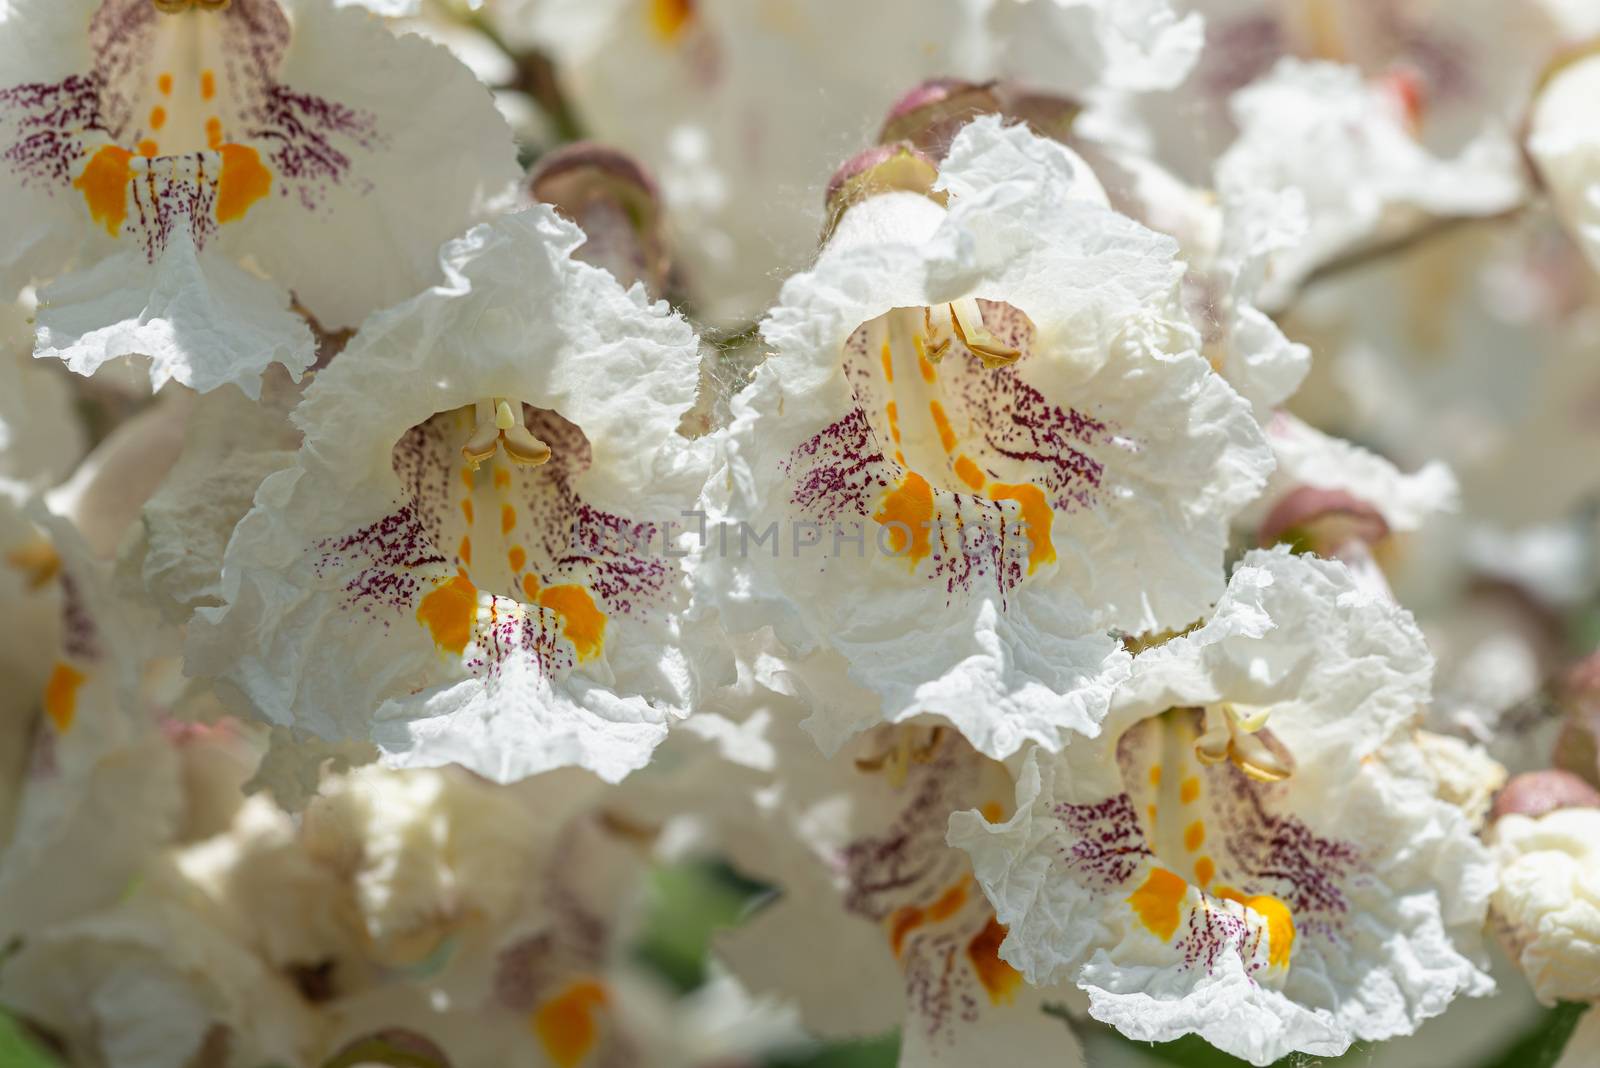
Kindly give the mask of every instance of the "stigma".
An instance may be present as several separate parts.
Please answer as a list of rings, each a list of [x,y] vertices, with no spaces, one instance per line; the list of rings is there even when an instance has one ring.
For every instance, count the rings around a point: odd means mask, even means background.
[[[539,466],[551,459],[551,448],[527,429],[510,401],[504,398],[484,398],[475,403],[475,427],[461,450],[463,458],[475,469],[502,448],[513,462],[526,466]]]

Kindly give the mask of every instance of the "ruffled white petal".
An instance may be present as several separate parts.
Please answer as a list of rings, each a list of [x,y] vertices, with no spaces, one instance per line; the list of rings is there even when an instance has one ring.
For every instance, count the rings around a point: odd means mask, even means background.
[[[1426,698],[1431,664],[1415,626],[1399,608],[1360,589],[1339,565],[1276,553],[1250,554],[1205,627],[1141,653],[1105,727],[1106,743],[1076,742],[1055,758],[1032,750],[1018,777],[1016,815],[994,823],[973,812],[952,816],[949,841],[969,851],[979,880],[1010,932],[1001,954],[1036,984],[1072,979],[1090,992],[1091,1013],[1137,1039],[1160,1041],[1191,1033],[1258,1065],[1295,1051],[1338,1055],[1353,1041],[1408,1033],[1460,994],[1483,994],[1493,987],[1470,957],[1493,882],[1492,868],[1460,810],[1437,799],[1434,773],[1400,730]],[[1233,766],[1195,761],[1199,713],[1219,702],[1268,713],[1261,736],[1291,771],[1280,783],[1258,783]]]
[[[444,47],[412,34],[396,34],[364,11],[319,0],[283,0],[295,30],[275,77],[296,92],[318,95],[371,120],[371,135],[340,138],[335,147],[348,160],[344,178],[319,187],[314,208],[280,196],[245,218],[232,246],[254,258],[327,328],[353,327],[375,310],[403,300],[440,278],[438,246],[507,203],[520,175],[511,134],[485,86]]]
[[[844,656],[853,683],[877,693],[887,723],[929,712],[953,719],[985,753],[1004,758],[1030,739],[1059,746],[1065,730],[1089,733],[1126,661],[1102,628],[1140,631],[1189,623],[1221,592],[1218,573],[1228,517],[1258,489],[1267,464],[1262,439],[1247,406],[1193,350],[1195,339],[1177,306],[1174,244],[1093,202],[1073,198],[1081,161],[1058,146],[986,118],[958,136],[942,180],[954,196],[948,213],[909,193],[879,196],[848,211],[815,269],[792,279],[762,330],[775,352],[734,402],[724,473],[708,487],[713,533],[702,581],[733,630],[770,624],[799,660],[821,647]],[[962,448],[1012,474],[1048,486],[1052,525],[1031,544],[1050,560],[1030,560],[1022,577],[996,549],[934,551],[936,535],[899,546],[883,537],[889,488],[940,480],[924,520],[984,528],[1017,519],[955,476],[887,459],[944,405],[951,405],[950,433],[923,431],[943,466]],[[1029,353],[1012,366],[987,372],[961,349],[921,375],[931,401],[882,377],[871,324],[892,309],[914,309],[972,296],[994,301],[989,329],[1016,330],[1016,308],[1027,317]],[[875,716],[871,706],[857,703],[841,722],[817,725],[818,740],[831,747]],[[999,457],[1037,457],[1037,469],[987,459],[986,448]],[[916,380],[915,361],[898,372]]]
[[[290,310],[290,296],[282,285],[252,274],[213,250],[198,251],[187,228],[180,228],[152,264],[140,248],[124,249],[53,282],[41,290],[36,357],[62,359],[75,373],[91,375],[107,362],[129,355],[148,357],[151,388],[158,389],[171,379],[202,392],[233,383],[251,397],[259,396],[261,374],[270,363],[280,363],[296,376],[314,361],[315,347],[308,325]]]
[[[1491,837],[1501,877],[1493,900],[1495,921],[1509,949],[1542,1001],[1600,999],[1600,809],[1572,808],[1555,811],[1535,819],[1520,815],[1507,815],[1496,822]]]
[[[699,347],[687,324],[636,289],[625,292],[604,272],[569,258],[582,233],[543,206],[477,228],[444,251],[448,283],[374,318],[310,388],[294,417],[307,439],[294,464],[264,480],[224,559],[223,607],[201,609],[190,631],[189,670],[223,679],[267,722],[308,730],[332,742],[372,740],[390,764],[428,766],[457,761],[503,781],[576,762],[615,779],[646,760],[672,711],[684,708],[702,667],[677,630],[685,592],[675,541],[706,477],[706,448],[676,436],[675,428],[692,401]],[[526,403],[557,456],[544,467],[511,469],[502,457],[474,478],[459,454],[473,424],[450,413],[486,396]],[[650,542],[629,543],[620,535],[648,531]],[[568,626],[604,628],[580,638]]]

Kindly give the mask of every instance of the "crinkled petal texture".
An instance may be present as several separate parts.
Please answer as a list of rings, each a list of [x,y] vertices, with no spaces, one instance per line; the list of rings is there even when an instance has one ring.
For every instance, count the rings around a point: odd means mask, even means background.
[[[1036,984],[1072,978],[1091,995],[1091,1014],[1136,1039],[1156,1041],[1192,1034],[1261,1066],[1293,1051],[1334,1056],[1355,1041],[1408,1033],[1460,993],[1485,994],[1493,984],[1453,942],[1476,938],[1495,874],[1460,810],[1435,798],[1433,774],[1401,727],[1426,697],[1432,662],[1405,611],[1359,588],[1341,565],[1261,551],[1247,557],[1206,625],[1141,654],[1107,724],[1106,743],[1075,743],[1058,757],[1032,751],[1022,765],[1015,816],[1001,823],[969,811],[952,817],[949,840],[970,852],[979,881],[1010,932],[1001,954]]]
[[[1408,131],[1403,111],[1388,93],[1363,81],[1359,71],[1334,64],[1285,58],[1264,78],[1233,96],[1232,109],[1240,136],[1216,163],[1216,183],[1225,197],[1251,190],[1299,190],[1304,198],[1310,230],[1302,242],[1275,255],[1261,294],[1261,306],[1270,312],[1284,307],[1310,272],[1337,255],[1397,236],[1434,216],[1487,215],[1513,207],[1525,193],[1516,146],[1499,131],[1488,132],[1465,147],[1457,157],[1447,160],[1434,156]]]
[[[1220,232],[1210,286],[1201,287],[1207,311],[1207,353],[1217,370],[1250,402],[1261,419],[1298,389],[1310,369],[1310,349],[1287,338],[1276,322],[1255,305],[1274,256],[1304,241],[1308,225],[1303,198],[1298,189],[1272,190],[1252,187],[1226,190],[1221,206]]]
[[[1600,57],[1590,54],[1556,73],[1538,96],[1531,117],[1527,147],[1566,224],[1573,230],[1591,263],[1600,269],[1600,132],[1593,119],[1593,103],[1600,86]]]
[[[199,252],[187,225],[175,223],[175,233],[152,261],[141,250],[121,249],[85,269],[69,274],[41,290],[36,357],[61,359],[72,371],[89,377],[107,363],[131,355],[148,358],[151,390],[158,390],[170,380],[203,392],[233,383],[253,397],[259,393],[261,372],[274,361],[298,373],[311,362],[315,346],[307,323],[291,311],[289,291],[246,270],[216,251]]]
[[[1510,951],[1542,1000],[1600,1000],[1600,809],[1574,808],[1554,811],[1536,819],[1521,815],[1506,815],[1496,823],[1493,833],[1494,850],[1500,863],[1500,883],[1493,900],[1496,925]]]
[[[378,307],[403,299],[436,279],[435,250],[504,194],[518,176],[510,134],[486,91],[446,49],[413,36],[396,37],[371,14],[319,0],[237,0],[223,9],[163,14],[148,0],[17,0],[0,15],[0,185],[9,221],[0,274],[7,287],[54,275],[75,258],[77,269],[42,292],[41,355],[60,357],[82,374],[119,355],[148,356],[156,385],[172,378],[202,391],[230,381],[252,393],[261,370],[275,361],[298,373],[314,358],[312,334],[289,308],[291,294],[327,328],[349,327]]]
[[[974,880],[968,858],[943,840],[950,811],[976,805],[998,818],[1009,808],[1010,779],[1002,765],[984,758],[948,727],[879,726],[832,759],[823,758],[797,728],[801,707],[757,685],[742,700],[745,722],[759,723],[776,756],[770,774],[752,777],[727,769],[722,778],[745,778],[743,803],[732,798],[710,817],[735,865],[780,889],[778,898],[717,941],[717,954],[753,992],[794,999],[809,1031],[830,1038],[856,1038],[901,1029],[900,1066],[970,1066],[1003,1049],[1005,1064],[1031,1068],[1083,1063],[1069,1024],[1045,1006],[1062,1002],[1072,991],[1035,989],[997,955],[1004,932]]]
[[[775,352],[735,402],[724,473],[711,481],[711,512],[727,524],[711,531],[705,576],[728,624],[743,631],[771,623],[797,658],[820,648],[843,656],[852,681],[877,696],[852,711],[856,720],[898,722],[926,712],[949,718],[984,753],[1002,759],[1030,740],[1058,748],[1066,731],[1092,735],[1128,658],[1103,632],[1108,626],[1139,632],[1193,621],[1219,594],[1226,523],[1263,483],[1271,459],[1247,405],[1194,351],[1196,340],[1177,304],[1175,244],[1098,205],[1070,198],[1079,162],[1060,146],[985,118],[958,135],[943,174],[951,208],[909,193],[884,193],[849,210],[815,268],[791,280],[762,330]],[[818,740],[831,751],[861,723],[813,723]]]
[[[294,463],[266,478],[224,555],[223,606],[202,609],[191,627],[187,671],[221,679],[261,718],[337,741],[373,739],[394,766],[462,764],[499,781],[575,763],[613,780],[643,763],[664,732],[666,716],[688,702],[698,668],[677,642],[686,586],[678,540],[705,479],[706,450],[674,432],[693,395],[699,353],[691,327],[668,308],[570,256],[583,234],[546,206],[477,227],[442,253],[449,282],[368,320],[355,341],[308,389],[293,418],[306,437]],[[471,441],[479,460],[463,458]]]

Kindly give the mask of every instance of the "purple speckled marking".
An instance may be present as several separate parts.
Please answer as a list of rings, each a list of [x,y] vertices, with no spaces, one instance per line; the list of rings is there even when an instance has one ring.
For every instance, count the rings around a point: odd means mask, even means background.
[[[290,25],[276,0],[235,0],[226,11],[161,16],[147,0],[105,0],[86,27],[95,67],[52,84],[30,83],[0,88],[0,160],[23,186],[76,194],[70,184],[86,159],[106,141],[132,151],[141,141],[161,136],[144,126],[153,105],[165,101],[153,95],[158,35],[183,31],[187,19],[203,19],[218,32],[220,44],[199,61],[215,72],[219,92],[210,106],[230,141],[256,148],[272,173],[273,191],[309,212],[321,211],[332,188],[340,185],[369,193],[372,180],[353,176],[352,152],[379,152],[387,143],[373,114],[279,83],[274,76],[292,37]],[[215,203],[222,160],[216,151],[200,150],[133,159],[128,212],[121,232],[135,236],[153,263],[179,226],[186,226],[201,249],[216,233]],[[198,131],[190,131],[193,142],[204,142]]]
[[[57,575],[62,594],[62,650],[66,657],[79,663],[97,660],[103,656],[99,629],[92,616],[77,579],[64,569]]]
[[[1056,803],[1051,810],[1063,827],[1057,857],[1076,881],[1102,895],[1122,897],[1130,893],[1150,860],[1177,874],[1190,872],[1200,854],[1210,857],[1216,869],[1210,887],[1228,886],[1247,897],[1264,894],[1278,898],[1290,909],[1298,937],[1314,934],[1336,940],[1349,907],[1345,888],[1362,873],[1362,858],[1353,844],[1317,835],[1297,817],[1272,811],[1295,785],[1294,777],[1276,784],[1257,782],[1228,762],[1208,766],[1193,762],[1186,771],[1200,778],[1200,794],[1175,817],[1178,827],[1200,818],[1207,829],[1206,849],[1177,856],[1158,855],[1151,846],[1153,832],[1138,814],[1156,799],[1147,774],[1169,749],[1174,730],[1186,747],[1200,733],[1202,712],[1197,709],[1175,709],[1135,724],[1118,739],[1117,756],[1126,792],[1092,804]],[[1252,973],[1265,965],[1256,959],[1263,931],[1227,915],[1220,900],[1207,897],[1208,908],[1192,909],[1174,944],[1185,966],[1212,969],[1223,952],[1237,952]],[[1292,757],[1268,729],[1255,735],[1291,767]]]
[[[956,430],[962,453],[980,467],[991,485],[1029,482],[1042,490],[1058,518],[1095,506],[1105,469],[1084,447],[1120,447],[1107,424],[1079,411],[1052,404],[1019,377],[1018,366],[1032,355],[1032,322],[1006,304],[979,301],[986,326],[995,337],[1023,353],[1017,364],[990,370],[955,338],[939,366],[933,391]],[[882,373],[880,323],[868,323],[853,332],[842,347],[842,367],[855,399],[855,408],[789,453],[780,466],[791,487],[790,502],[802,518],[820,525],[870,523],[886,491],[902,482],[905,470],[887,454],[895,450],[886,409],[894,401],[902,424],[924,417],[925,400],[901,401]],[[934,491],[930,553],[917,567],[930,581],[941,582],[952,600],[988,584],[1003,596],[1026,579],[1026,549],[1014,540],[1019,511],[1014,503],[999,503],[965,485],[953,473],[954,456],[941,457],[937,470],[918,470]]]
[[[595,835],[603,835],[591,817],[566,828],[547,863],[542,866],[534,896],[540,901],[540,926],[500,951],[496,957],[491,994],[495,1008],[525,1017],[576,982],[591,981],[604,974],[615,951],[616,919],[595,906],[593,888],[583,885],[577,873],[590,871],[594,860],[584,852],[592,847]],[[603,1068],[625,1068],[645,1062],[634,1038],[617,1027],[615,1017],[608,1013],[602,1015],[600,1044],[585,1057],[583,1064]]]
[[[1076,873],[1087,886],[1103,892],[1110,892],[1128,883],[1152,854],[1146,842],[1144,829],[1128,795],[1121,794],[1095,803],[1087,804],[1056,803],[1052,812],[1062,825],[1068,840],[1059,851],[1060,858],[1067,869]]]
[[[1221,903],[1207,898],[1208,907],[1194,908],[1189,911],[1176,943],[1184,969],[1192,968],[1212,972],[1225,953],[1236,952],[1245,964],[1247,972],[1254,973],[1266,965],[1256,957],[1266,932],[1263,924],[1252,931],[1248,923],[1241,917],[1222,911]]]
[[[935,921],[924,917],[900,934],[900,960],[905,982],[908,1027],[920,1027],[930,1045],[953,1045],[955,1027],[977,1023],[990,1001],[971,965],[968,947],[995,917],[992,909],[973,879],[967,856],[944,842],[950,812],[980,805],[1009,782],[997,765],[991,765],[946,729],[942,732],[929,759],[911,765],[897,806],[883,806],[884,820],[841,849],[837,859],[847,880],[843,908],[874,923],[891,927],[897,914],[930,906],[957,885],[965,885],[965,898],[951,914]],[[893,745],[895,727],[878,732]]]
[[[461,505],[469,494],[458,449],[468,430],[456,411],[443,413],[413,428],[395,444],[391,460],[404,492],[394,511],[353,532],[316,543],[312,568],[318,579],[340,581],[344,611],[360,614],[387,628],[396,619],[412,625],[420,601],[440,583],[461,572],[493,599],[481,612],[463,665],[476,674],[494,676],[511,657],[532,658],[546,676],[555,676],[574,666],[572,647],[561,638],[561,623],[550,610],[523,610],[522,574],[534,574],[541,588],[574,583],[586,587],[608,619],[646,620],[666,610],[679,573],[660,552],[660,532],[652,525],[592,508],[572,486],[593,460],[588,442],[576,426],[552,412],[524,407],[525,425],[552,448],[552,460],[536,468],[510,466],[504,487],[494,483],[495,460],[474,476],[474,523],[468,526]],[[501,533],[499,505],[511,504],[517,523],[509,535]],[[514,572],[508,560],[512,544],[525,550],[525,568]],[[460,555],[463,535],[472,539],[471,563]]]

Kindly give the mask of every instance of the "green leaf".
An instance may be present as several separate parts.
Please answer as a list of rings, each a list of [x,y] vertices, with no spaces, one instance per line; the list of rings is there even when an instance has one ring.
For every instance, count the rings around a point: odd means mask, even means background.
[[[1544,1012],[1538,1023],[1531,1027],[1499,1057],[1485,1063],[1481,1068],[1550,1068],[1559,1060],[1579,1021],[1590,1007],[1587,1003],[1560,1002],[1555,1007]]]
[[[7,1068],[58,1068],[58,1062],[37,1043],[29,1035],[23,1026],[4,1010],[0,1008],[0,1066]]]

